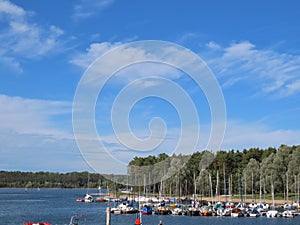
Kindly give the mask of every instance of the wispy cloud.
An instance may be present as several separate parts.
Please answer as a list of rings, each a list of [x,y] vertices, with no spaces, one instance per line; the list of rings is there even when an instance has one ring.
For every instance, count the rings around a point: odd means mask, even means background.
[[[225,149],[237,149],[241,150],[246,148],[257,147],[263,148],[274,147],[278,147],[282,144],[291,145],[300,144],[299,140],[300,130],[279,129],[275,129],[270,127],[265,124],[259,122],[253,123],[249,123],[242,121],[232,120],[227,122],[227,129],[222,147]]]
[[[75,19],[84,19],[97,15],[98,12],[106,8],[111,5],[114,1],[115,0],[96,0],[98,1],[90,0],[80,0],[79,3],[74,6],[74,10],[73,17]]]
[[[75,54],[69,62],[77,66],[81,67],[85,69],[95,60],[106,52],[117,46],[121,45],[123,43],[118,42],[114,43],[106,42],[103,42],[99,43],[93,43],[87,48],[85,52]]]
[[[55,50],[59,45],[59,38],[64,32],[63,30],[53,25],[47,27],[43,27],[35,23],[31,22],[34,14],[33,12],[27,11],[7,0],[0,0],[0,17],[2,21],[2,27],[0,30],[0,64],[8,66],[14,69],[18,72],[22,72],[22,69],[20,65],[20,58],[34,58],[44,56],[50,52]]]
[[[206,45],[210,50],[210,54],[208,58],[208,63],[212,68],[215,73],[223,82],[223,86],[228,87],[233,85],[238,82],[246,82],[257,87],[257,91],[263,94],[270,94],[276,97],[284,97],[299,93],[300,91],[297,84],[300,77],[300,56],[284,53],[277,52],[271,49],[260,49],[254,44],[248,41],[241,42],[233,43],[227,47],[223,47],[214,42],[210,42]]]
[[[105,62],[105,67],[102,65],[100,66],[102,71],[106,66],[108,69],[115,65],[127,65],[128,60],[133,62],[137,61],[142,63],[133,64],[127,67],[123,68],[115,74],[118,78],[118,81],[127,82],[127,83],[139,78],[153,76],[158,76],[167,77],[171,79],[176,79],[180,77],[182,73],[178,70],[168,65],[157,63],[152,63],[148,62],[147,57],[147,53],[144,49],[140,48],[126,47],[122,47],[114,57],[112,61]],[[84,69],[86,69],[95,61],[104,54],[116,47],[124,44],[120,42],[113,43],[107,42],[102,42],[100,43],[93,43],[87,48],[85,52],[77,53],[73,57],[69,62]],[[170,52],[161,52],[156,54],[165,54],[175,59],[179,56],[172,53],[173,49],[166,50]],[[155,84],[152,82],[140,82],[138,87],[143,87],[151,85],[153,86]],[[98,65],[94,68],[97,70]]]
[[[7,170],[50,171],[72,171],[85,170],[89,169],[82,159],[80,152],[77,147],[72,133],[71,122],[71,103],[59,101],[51,101],[8,96],[6,95],[0,95],[0,152],[1,156],[0,161],[0,167]],[[26,163],[23,162],[26,157]]]
[[[0,95],[0,122],[2,131],[17,132],[15,133],[25,134],[44,135],[49,136],[60,139],[67,138],[72,138],[70,134],[67,130],[70,130],[70,128],[66,129],[66,128],[61,127],[61,124],[53,122],[53,118],[56,117],[56,122],[60,116],[71,115],[71,103],[59,101],[50,101],[44,100],[28,99],[20,97],[13,97],[5,95]]]

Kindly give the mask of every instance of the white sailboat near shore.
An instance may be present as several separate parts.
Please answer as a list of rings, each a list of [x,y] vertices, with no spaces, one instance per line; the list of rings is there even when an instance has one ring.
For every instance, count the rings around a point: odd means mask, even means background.
[[[275,210],[275,206],[274,191],[273,177],[271,174],[271,184],[272,200],[272,205],[270,210],[268,210],[266,214],[267,218],[273,218],[277,217],[278,213],[278,212],[279,211]]]

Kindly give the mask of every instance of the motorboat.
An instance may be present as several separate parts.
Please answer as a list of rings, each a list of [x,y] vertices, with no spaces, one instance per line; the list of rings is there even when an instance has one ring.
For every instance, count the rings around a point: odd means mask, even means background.
[[[287,218],[294,218],[295,216],[295,214],[290,210],[286,210],[282,213],[282,217]]]
[[[200,209],[195,207],[189,207],[186,212],[188,216],[200,216]]]
[[[242,217],[243,215],[243,213],[241,209],[239,208],[234,208],[231,213],[231,217]]]
[[[23,225],[52,225],[48,222],[24,222]]]
[[[172,215],[183,215],[184,213],[182,208],[180,207],[175,207],[172,211]]]
[[[266,216],[268,218],[274,218],[278,216],[278,211],[274,209],[270,209],[272,210],[267,211]]]
[[[150,215],[154,212],[153,211],[152,207],[148,205],[144,205],[144,206],[141,211],[142,214],[145,215]]]
[[[84,198],[84,202],[89,203],[93,202],[94,200],[92,195],[86,194]]]
[[[250,217],[259,217],[260,215],[260,214],[257,208],[255,208],[251,210],[249,214]]]
[[[156,215],[168,215],[172,213],[170,209],[168,207],[162,206],[160,206],[156,208],[154,212]]]
[[[124,202],[120,204],[115,208],[111,208],[111,213],[116,214],[134,214],[138,212],[138,209],[134,207],[132,203],[131,203]]]

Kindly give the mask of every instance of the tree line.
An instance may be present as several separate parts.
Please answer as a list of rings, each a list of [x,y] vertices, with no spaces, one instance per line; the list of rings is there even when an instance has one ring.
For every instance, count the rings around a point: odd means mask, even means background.
[[[282,145],[278,148],[269,148],[265,149],[255,148],[241,150],[219,151],[215,153],[209,151],[202,151],[196,152],[190,155],[175,155],[169,156],[163,152],[157,156],[136,157],[128,164],[127,176],[120,176],[122,184],[118,184],[105,176],[96,173],[82,172],[58,173],[42,172],[0,171],[0,187],[23,188],[96,188],[100,185],[104,188],[108,188],[112,191],[122,188],[130,188],[133,190],[147,193],[177,196],[182,196],[194,194],[204,196],[253,194],[271,193],[271,182],[274,185],[275,193],[284,196],[287,190],[290,194],[299,192],[300,180],[300,145],[296,146],[290,146]]]
[[[32,172],[10,171],[0,171],[0,187],[17,188],[96,188],[100,185],[106,187],[112,183],[107,180],[101,175],[95,173],[83,172],[58,173],[46,172]]]
[[[163,195],[170,195],[181,196],[195,193],[199,196],[232,195],[238,196],[243,195],[259,195],[270,194],[271,190],[271,182],[274,186],[275,194],[285,197],[287,192],[291,194],[299,193],[300,179],[300,146],[291,146],[281,145],[278,149],[272,147],[265,149],[255,148],[245,149],[242,151],[236,150],[212,152],[208,151],[195,152],[191,155],[175,155],[169,156],[165,154],[161,154],[157,156],[149,156],[145,158],[136,157],[130,162],[128,172],[132,180],[140,185],[146,184],[145,190],[154,193],[162,192]],[[151,184],[158,176],[163,181]],[[157,168],[150,165],[162,163]]]

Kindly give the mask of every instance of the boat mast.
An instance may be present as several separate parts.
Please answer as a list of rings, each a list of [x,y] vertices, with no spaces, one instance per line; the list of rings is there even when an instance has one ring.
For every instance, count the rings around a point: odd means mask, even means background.
[[[244,172],[244,199],[246,203],[247,188],[247,185],[246,172]]]
[[[224,185],[224,196],[226,196],[226,198],[226,202],[227,200],[227,196],[225,195],[227,195],[226,181],[225,167],[225,165],[223,162],[223,171]]]
[[[251,176],[252,180],[252,202],[254,202],[254,189],[253,191],[254,187],[253,174],[253,170],[251,174],[252,178]]]
[[[263,184],[264,198],[264,203],[266,200],[266,194],[265,181],[265,176],[263,180]]]
[[[239,187],[240,201],[243,202],[242,193],[242,182],[240,172],[238,173]]]
[[[229,191],[230,201],[233,200],[231,198],[233,194],[233,189],[232,184],[233,180],[232,173],[229,178],[230,180],[229,185],[230,183],[229,187]]]
[[[196,178],[195,171],[193,175],[194,187],[194,202],[196,198]],[[201,170],[200,172],[200,177],[201,175]]]
[[[260,188],[260,201],[261,203],[262,192],[261,179],[261,173],[260,176],[260,182],[259,180]]]
[[[88,175],[87,186],[87,190],[86,194],[88,194],[89,190],[89,186],[90,178],[89,172],[88,171]]]
[[[297,181],[298,185],[298,191],[297,189],[298,195],[298,207],[300,203],[300,175],[299,173],[297,177],[298,179],[298,183]]]
[[[217,170],[217,176],[216,189],[216,196],[218,196],[218,201],[220,201],[219,190],[219,174]]]
[[[271,185],[272,199],[272,209],[275,209],[275,203],[274,194],[274,190],[273,177],[271,173]]]
[[[213,192],[212,183],[211,174],[209,171],[209,178],[210,192],[211,198],[211,202],[213,202]]]
[[[289,193],[288,187],[289,189],[288,184],[288,172],[286,172],[286,201],[288,205],[289,199],[288,193],[289,195],[288,191]]]
[[[144,174],[144,196],[147,197],[146,194],[146,174]]]

